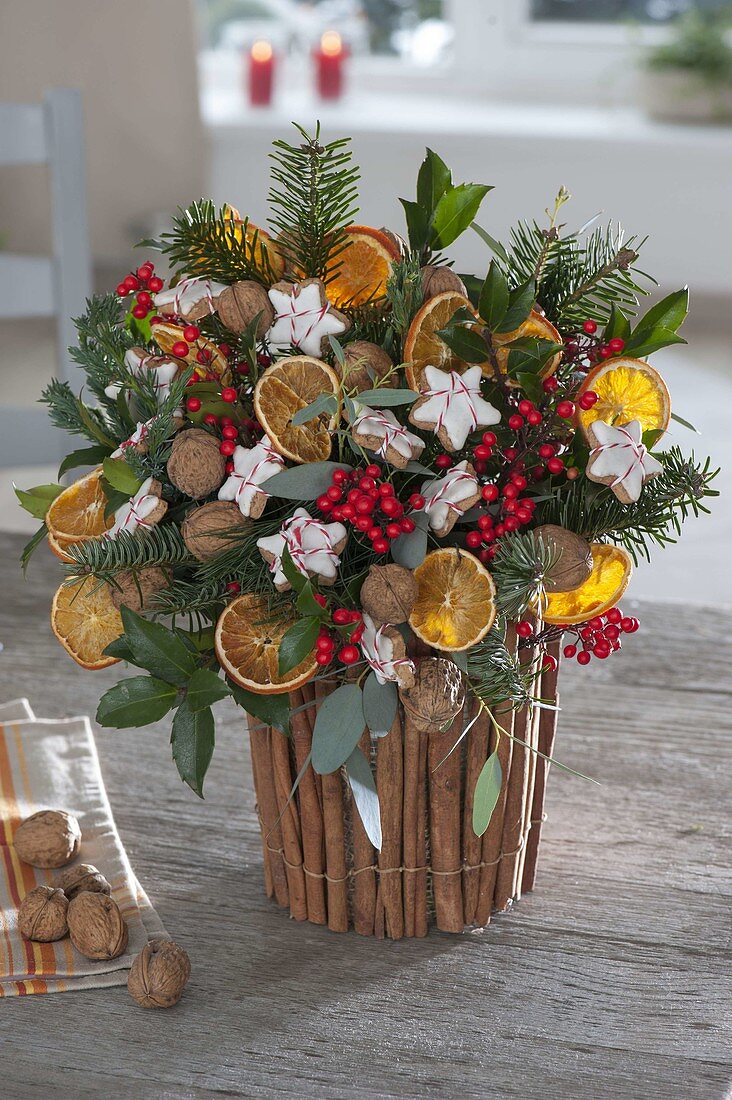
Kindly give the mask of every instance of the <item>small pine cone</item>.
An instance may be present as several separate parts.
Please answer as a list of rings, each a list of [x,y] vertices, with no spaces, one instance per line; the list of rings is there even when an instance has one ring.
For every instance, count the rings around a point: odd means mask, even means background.
[[[226,458],[220,453],[218,440],[203,429],[192,428],[179,433],[174,440],[167,466],[167,470],[170,480],[182,493],[195,500],[208,496],[220,487],[225,478]]]
[[[345,392],[360,393],[373,388],[393,369],[394,364],[389,355],[379,346],[368,341],[357,340],[344,347],[344,365],[336,364],[335,368],[342,377]],[[398,383],[397,372],[393,372],[388,384],[393,388]]]
[[[14,833],[13,844],[20,859],[33,866],[43,868],[58,868],[70,862],[78,852],[81,841],[81,830],[75,817],[65,811],[41,810],[23,821]]]
[[[145,1008],[170,1008],[179,1001],[191,972],[190,960],[186,952],[172,941],[158,940],[147,943],[133,962],[128,979],[128,991],[138,1004]]]
[[[363,608],[375,621],[391,624],[399,624],[407,621],[416,601],[418,586],[412,571],[398,564],[391,563],[383,566],[372,565],[361,589],[360,601]]]
[[[104,876],[93,865],[82,863],[71,866],[62,873],[59,880],[59,885],[70,902],[78,894],[84,891],[100,893],[111,895],[111,886]]]
[[[455,718],[462,708],[465,700],[465,689],[460,669],[450,660],[443,658],[423,658],[417,665],[414,685],[408,690],[400,689],[399,694],[406,713],[417,729],[423,732],[440,729]]]
[[[63,890],[43,885],[30,891],[24,898],[19,907],[18,914],[18,929],[26,939],[38,942],[51,942],[63,938],[68,932],[67,918],[68,900]]]
[[[461,279],[449,267],[428,265],[421,269],[424,302],[439,294],[449,291],[457,292],[467,298],[467,290]]]
[[[243,531],[250,523],[241,513],[236,503],[225,501],[212,501],[190,512],[181,526],[181,535],[186,546],[192,555],[201,561],[206,561],[225,551],[232,543],[226,536],[233,531]]]
[[[77,894],[69,905],[67,917],[70,937],[75,948],[86,957],[99,960],[107,960],[115,958],[124,953],[128,943],[128,928],[115,901],[104,893],[84,891]]]
[[[261,339],[272,325],[275,318],[275,310],[264,287],[253,281],[246,280],[235,283],[222,292],[217,301],[217,311],[220,319],[227,329],[238,334],[244,331],[259,317],[256,329],[256,339]]]
[[[154,601],[155,596],[163,590],[169,588],[172,577],[171,572],[159,566],[149,566],[133,571],[126,571],[115,575],[114,582],[109,584],[113,605],[119,609],[123,604],[132,610],[138,613],[148,608]]]

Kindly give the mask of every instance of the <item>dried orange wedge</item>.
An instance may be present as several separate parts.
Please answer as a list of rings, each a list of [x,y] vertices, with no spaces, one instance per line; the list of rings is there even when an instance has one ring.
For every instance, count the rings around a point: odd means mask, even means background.
[[[632,574],[633,566],[631,557],[623,548],[607,544],[591,543],[593,565],[591,574],[578,588],[569,591],[550,593],[546,596],[546,605],[542,612],[543,621],[550,624],[576,624],[605,613],[621,599],[627,588]]]
[[[475,315],[469,300],[456,291],[446,291],[431,298],[422,306],[415,316],[408,331],[404,346],[405,371],[408,384],[413,390],[419,390],[422,370],[428,364],[446,371],[455,370],[463,372],[469,364],[458,358],[438,334],[439,330],[444,329],[459,309],[465,308]]]
[[[433,648],[452,652],[464,650],[475,644],[488,632],[496,617],[495,586],[489,571],[471,554],[459,548],[445,548],[432,551],[414,571],[419,591],[408,622],[416,635]]]
[[[292,418],[298,411],[305,408],[323,394],[333,394],[338,402],[340,382],[337,375],[327,364],[310,356],[296,356],[278,360],[265,370],[257,382],[253,398],[254,409],[260,423],[270,438],[275,449],[284,456],[298,463],[316,462],[328,459],[332,447],[331,434],[337,423],[338,411],[331,415],[321,414],[301,425],[293,425]]]
[[[552,323],[538,311],[534,309],[523,323],[516,329],[510,332],[501,334],[495,333],[493,338],[496,349],[496,358],[501,371],[507,372],[510,349],[500,346],[523,337],[533,337],[559,344],[564,344],[560,333]],[[539,377],[545,379],[554,373],[561,361],[562,353],[558,352],[543,367]]]
[[[59,588],[54,596],[51,612],[51,626],[56,637],[76,663],[88,670],[102,669],[116,663],[120,659],[104,655],[104,649],[124,632],[121,615],[114,605],[108,585],[104,583],[100,584],[94,576],[87,576]]]
[[[589,371],[578,392],[578,397],[589,390],[598,394],[598,400],[589,410],[577,409],[577,419],[584,432],[594,420],[601,420],[607,423],[622,425],[634,420],[640,421],[643,431],[652,430],[665,431],[669,424],[671,413],[671,401],[669,392],[661,375],[645,361],[631,358],[619,358],[600,364]]]
[[[346,228],[345,247],[337,253],[326,273],[328,299],[338,308],[361,305],[367,301],[382,298],[386,291],[386,285],[393,263],[401,258],[398,247],[384,231],[366,226],[354,225]]]
[[[296,620],[295,614],[289,609],[270,610],[266,598],[252,594],[245,594],[233,600],[220,615],[215,632],[215,651],[221,667],[234,682],[257,694],[282,694],[294,690],[312,678],[318,669],[314,651],[284,676],[280,676],[278,669],[280,643],[283,636]]]
[[[97,468],[74,483],[58,495],[52,502],[46,514],[45,520],[49,533],[63,549],[63,543],[72,543],[100,537],[114,524],[114,516],[105,518],[105,509],[107,502],[101,483],[102,469]]]

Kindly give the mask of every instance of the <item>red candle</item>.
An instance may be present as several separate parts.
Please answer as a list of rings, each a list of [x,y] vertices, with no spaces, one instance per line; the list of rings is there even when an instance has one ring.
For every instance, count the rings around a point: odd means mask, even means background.
[[[272,47],[268,41],[256,41],[252,46],[249,59],[249,96],[250,104],[254,106],[266,106],[270,104],[272,99],[274,70],[274,55]]]
[[[314,50],[314,57],[316,68],[316,86],[320,99],[333,100],[340,98],[343,92],[344,70],[344,63],[347,53],[339,34],[331,30],[323,34],[319,47]]]

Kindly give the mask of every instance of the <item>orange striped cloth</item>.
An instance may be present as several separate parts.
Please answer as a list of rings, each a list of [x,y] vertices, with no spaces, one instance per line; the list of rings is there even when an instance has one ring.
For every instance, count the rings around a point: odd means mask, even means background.
[[[18,700],[0,707],[0,997],[125,984],[132,961],[149,939],[167,936],[162,924],[135,875],[119,838],[103,783],[90,722],[85,717],[62,720],[35,719],[27,700]],[[125,954],[111,961],[91,961],[75,951],[68,937],[52,944],[32,943],[21,936],[17,927],[17,907],[25,894],[39,884],[53,884],[59,873],[32,867],[20,861],[12,844],[15,830],[24,818],[43,808],[64,809],[76,815],[83,833],[79,860],[95,865],[106,877],[129,928],[129,945]]]

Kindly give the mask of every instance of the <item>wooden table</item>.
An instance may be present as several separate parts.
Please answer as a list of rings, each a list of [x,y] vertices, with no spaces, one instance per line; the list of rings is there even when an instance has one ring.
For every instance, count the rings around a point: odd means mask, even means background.
[[[537,891],[480,934],[432,935],[425,941],[378,942],[292,922],[264,898],[246,733],[234,706],[221,705],[216,749],[203,804],[181,784],[171,763],[166,724],[139,730],[97,732],[102,768],[120,833],[138,873],[170,932],[191,954],[194,973],[183,1000],[172,1012],[143,1012],[123,988],[6,1000],[0,1007],[0,1096],[165,1097],[233,1096],[396,1097],[644,1098],[723,1098],[730,1081],[729,884],[728,865],[731,613],[669,604],[641,604],[642,630],[610,661],[565,669],[559,759],[602,780],[600,788],[554,770]],[[48,628],[48,605],[60,571],[43,550],[24,584],[16,567],[21,538],[1,535],[0,679],[2,699],[27,694],[38,714],[53,717],[94,712],[99,695],[124,672],[82,673],[63,655]]]

